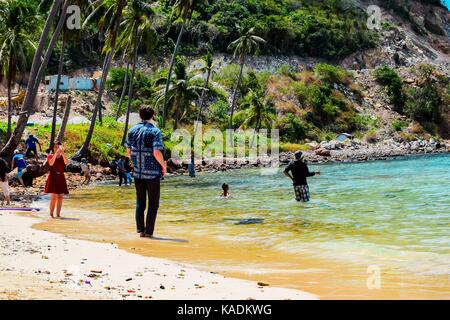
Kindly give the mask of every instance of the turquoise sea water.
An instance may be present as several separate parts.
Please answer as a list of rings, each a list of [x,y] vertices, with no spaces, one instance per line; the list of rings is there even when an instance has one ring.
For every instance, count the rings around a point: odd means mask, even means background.
[[[302,279],[286,270],[315,270],[316,279],[321,279],[325,271],[330,280],[321,285],[327,291],[352,288],[357,284],[365,286],[366,268],[375,264],[383,270],[385,288],[389,289],[388,297],[430,297],[430,292],[436,292],[438,297],[444,297],[450,290],[450,154],[399,158],[401,159],[360,163],[310,164],[310,171],[321,171],[321,176],[309,178],[311,201],[307,203],[296,203],[290,180],[283,175],[281,170],[275,175],[262,175],[259,169],[230,171],[217,173],[200,173],[193,179],[186,176],[168,177],[162,183],[161,207],[158,217],[156,234],[189,240],[197,239],[191,244],[168,244],[176,254],[168,256],[195,263],[219,266],[221,270],[258,270],[280,268],[284,270],[284,278],[276,278],[280,285],[288,285],[298,279],[298,288],[304,289],[310,275]],[[65,222],[69,233],[80,236],[84,233],[87,239],[124,242],[153,254],[151,242],[136,242],[134,231],[135,188],[108,184],[76,191],[65,203],[64,214],[76,218],[81,225],[72,226],[75,222],[69,220]],[[273,258],[262,260],[256,265],[246,260],[245,250],[264,253]],[[220,199],[221,185],[225,182],[230,185],[231,199]],[[208,255],[209,250],[223,250],[228,247],[230,251],[224,256],[218,251],[214,256]],[[210,238],[223,245],[221,249],[207,245]],[[345,270],[351,274],[344,281],[336,270]],[[374,292],[365,291],[353,297],[369,297]],[[232,248],[247,248],[235,257]],[[340,267],[350,264],[360,269],[347,270]],[[305,289],[314,291],[316,287],[312,284]],[[407,284],[410,291],[404,291]],[[190,253],[182,254],[189,249]]]
[[[249,170],[237,170],[211,174],[201,173],[194,179],[185,176],[169,177],[162,183],[162,197],[158,224],[168,231],[190,233],[225,241],[237,242],[287,253],[303,253],[319,258],[358,262],[366,265],[387,263],[417,274],[426,275],[449,275],[450,270],[450,154],[409,157],[394,160],[359,163],[346,163],[319,165],[309,165],[312,171],[321,170],[321,176],[309,178],[311,203],[296,203],[289,179],[283,176],[281,169],[276,175],[268,176],[261,175],[259,169]],[[94,209],[103,216],[114,214],[115,218],[133,225],[134,189],[111,186],[102,186],[84,190],[72,196],[67,205],[82,211]],[[223,182],[229,183],[233,199],[221,199],[219,196]]]

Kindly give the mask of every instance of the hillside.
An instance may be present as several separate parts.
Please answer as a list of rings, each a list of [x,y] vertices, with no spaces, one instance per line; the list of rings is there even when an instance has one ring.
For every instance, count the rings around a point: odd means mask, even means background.
[[[248,126],[248,120],[256,106],[260,106],[270,121],[262,125],[280,128],[283,144],[302,144],[313,141],[318,142],[334,139],[337,133],[347,132],[362,140],[374,142],[392,138],[399,141],[411,141],[417,139],[449,139],[450,117],[449,107],[450,103],[450,12],[437,1],[376,1],[329,0],[325,1],[303,1],[299,0],[227,1],[219,0],[196,10],[181,43],[179,66],[193,85],[202,86],[204,74],[199,74],[200,60],[208,50],[212,50],[214,65],[206,106],[201,119],[206,125],[226,129],[229,118],[229,108],[239,71],[238,61],[233,58],[228,45],[239,36],[239,28],[254,27],[256,34],[267,41],[258,54],[247,56],[233,124],[235,128]],[[159,79],[167,76],[168,57],[176,40],[179,21],[172,19],[169,0],[161,0],[156,7],[160,18],[157,30],[167,35],[160,38],[154,53],[149,56],[142,47],[139,56],[134,96],[131,106],[133,112],[142,104],[151,104],[158,108]],[[98,40],[93,42],[90,29],[81,34],[78,43],[70,43],[65,58],[65,74],[91,76],[96,71],[101,71],[99,57],[101,50]],[[125,74],[124,61],[118,53],[109,74],[108,93],[102,98],[106,115],[115,116]],[[95,92],[71,92],[73,99],[72,117],[89,121],[95,102]],[[182,110],[168,110],[173,128],[178,124],[190,128],[198,112],[198,99],[192,104],[182,106]],[[364,9],[373,4],[380,6],[382,19],[379,30],[370,30],[366,27],[368,16]],[[51,117],[52,97],[40,92],[37,101],[38,120]],[[57,47],[48,66],[47,74],[53,74],[57,66],[59,52]],[[61,118],[66,95],[62,93],[59,114]],[[119,115],[124,113],[127,100],[126,94]],[[6,96],[5,88],[0,86],[0,95]],[[376,73],[388,73],[385,79]],[[0,116],[7,116],[3,108]],[[16,104],[16,113],[21,105]]]

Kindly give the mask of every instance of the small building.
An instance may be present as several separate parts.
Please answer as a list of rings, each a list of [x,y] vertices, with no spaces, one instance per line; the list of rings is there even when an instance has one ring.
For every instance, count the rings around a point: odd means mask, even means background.
[[[336,140],[339,141],[344,141],[348,139],[351,140],[355,137],[354,136],[350,134],[346,133],[339,133],[341,134],[337,135]]]
[[[92,91],[96,90],[99,86],[101,78],[96,79],[85,77],[76,77],[68,78],[70,77],[62,74],[60,84],[60,91],[78,90],[85,91]],[[59,76],[55,75],[45,77],[45,87],[46,91],[56,91],[57,77]]]

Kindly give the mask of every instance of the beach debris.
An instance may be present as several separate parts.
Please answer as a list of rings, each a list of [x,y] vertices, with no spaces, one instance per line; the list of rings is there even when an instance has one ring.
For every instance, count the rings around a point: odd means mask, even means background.
[[[195,284],[194,286],[198,289],[204,288],[204,285]]]
[[[268,286],[269,286],[269,284],[261,281],[260,281],[256,284],[261,287]]]
[[[91,273],[97,274],[101,274],[103,272],[100,270],[90,270]]]
[[[43,255],[40,257],[43,259],[49,259],[47,256]]]
[[[92,286],[91,282],[89,281],[84,281],[85,284],[88,285]]]
[[[164,290],[165,288],[165,286],[164,285],[160,285],[160,289]]]
[[[127,290],[128,293],[137,293],[133,290]]]
[[[128,281],[127,282],[132,280],[132,278],[128,278],[124,281]]]

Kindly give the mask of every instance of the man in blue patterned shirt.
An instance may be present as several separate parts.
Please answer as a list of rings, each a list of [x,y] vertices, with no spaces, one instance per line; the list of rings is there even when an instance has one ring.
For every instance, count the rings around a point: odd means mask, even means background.
[[[129,132],[126,143],[127,151],[127,156],[132,160],[134,167],[134,174],[137,201],[136,202],[136,217],[137,231],[141,237],[153,237],[160,197],[160,180],[166,173],[166,166],[163,155],[163,145],[161,131],[150,122],[153,118],[154,114],[154,110],[146,106],[141,108],[139,112],[142,122],[133,127]],[[148,207],[147,216],[144,224],[144,220],[147,197],[149,202]]]

